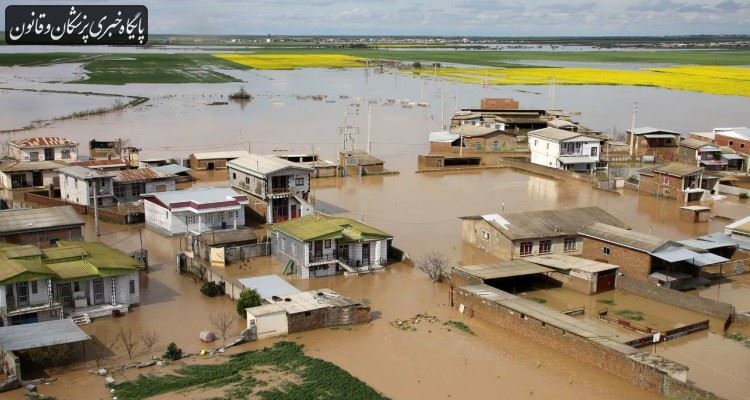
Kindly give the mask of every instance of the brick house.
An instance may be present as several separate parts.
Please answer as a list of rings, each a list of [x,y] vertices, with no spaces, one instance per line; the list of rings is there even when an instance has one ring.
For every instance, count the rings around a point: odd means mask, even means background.
[[[534,211],[501,215],[495,214],[462,217],[462,237],[464,241],[502,260],[508,260],[553,253],[559,254],[580,255],[582,250],[582,239],[578,232],[584,227],[596,222],[600,222],[624,228],[625,226],[620,220],[598,207],[583,207],[570,209]]]
[[[715,128],[713,131],[715,144],[719,146],[726,146],[738,153],[746,155],[750,155],[750,128],[744,127],[736,127],[734,128]]]
[[[655,162],[672,161],[676,161],[678,156],[678,146],[680,139],[680,135],[678,132],[650,127],[642,127],[631,130],[627,130],[626,137],[630,154],[633,159],[640,160],[644,158],[652,158]]]
[[[71,206],[58,206],[60,207],[10,209],[0,211],[0,242],[5,243],[34,245],[40,247],[47,247],[54,246],[58,240],[77,241],[83,240],[83,230],[85,222]]]
[[[715,188],[718,182],[718,178],[712,176],[704,175],[704,168],[698,166],[681,163],[671,163],[664,165],[644,168],[639,170],[639,191],[659,196],[680,200],[684,202],[695,201],[699,201],[706,195],[711,193]]]

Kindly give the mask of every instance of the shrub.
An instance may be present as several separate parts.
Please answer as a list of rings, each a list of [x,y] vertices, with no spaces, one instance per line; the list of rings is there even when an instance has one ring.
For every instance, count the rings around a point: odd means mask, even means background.
[[[166,351],[163,357],[168,359],[174,361],[178,360],[182,358],[182,350],[173,342],[171,342],[167,347]]]
[[[750,194],[747,193],[747,192],[743,192],[739,194],[739,198],[742,199],[746,199],[750,198]]]
[[[203,295],[210,297],[214,297],[222,294],[223,290],[223,286],[212,281],[210,281],[203,284],[200,290]]]
[[[247,289],[242,292],[236,304],[236,311],[242,318],[246,318],[246,313],[245,309],[251,307],[257,306],[261,304],[261,299],[259,295],[255,290],[251,289]]]

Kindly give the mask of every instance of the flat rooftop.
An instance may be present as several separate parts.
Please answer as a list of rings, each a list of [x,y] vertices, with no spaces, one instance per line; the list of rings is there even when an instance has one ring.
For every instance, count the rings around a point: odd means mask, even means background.
[[[523,260],[515,260],[489,264],[482,264],[462,266],[456,266],[454,269],[483,280],[498,279],[505,278],[538,274],[555,271],[553,269]]]
[[[582,258],[563,254],[548,254],[546,255],[533,256],[524,258],[526,261],[543,266],[565,271],[576,270],[592,273],[596,273],[614,269],[618,269],[617,265],[610,264]]]
[[[60,319],[28,324],[17,325],[5,327],[0,327],[0,347],[5,351],[25,350],[55,345],[65,344],[89,340],[91,338],[70,319]]]

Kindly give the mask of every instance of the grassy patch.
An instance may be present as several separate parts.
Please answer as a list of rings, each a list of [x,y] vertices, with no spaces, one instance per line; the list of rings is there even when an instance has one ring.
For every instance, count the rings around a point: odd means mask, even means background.
[[[470,334],[475,336],[475,334],[471,328],[464,323],[460,321],[448,320],[450,321],[445,322],[444,325],[450,327],[457,329]]]
[[[142,375],[134,381],[125,382],[115,386],[114,396],[122,400],[132,400],[143,399],[164,393],[226,387],[223,399],[236,400],[250,398],[257,398],[266,400],[301,399],[384,399],[382,395],[342,369],[331,363],[304,355],[301,345],[290,342],[279,342],[268,348],[233,355],[224,363],[213,365],[187,365],[177,369],[175,374],[161,376],[149,375]],[[261,371],[271,371],[274,373],[261,373]]]
[[[606,304],[609,305],[616,305],[616,302],[614,300],[608,299],[599,299],[601,300],[596,300],[600,303]]]
[[[626,309],[622,310],[620,310],[615,312],[616,315],[629,320],[637,321],[641,321],[645,319],[644,316],[643,312]]]
[[[544,304],[547,303],[547,300],[542,298],[534,297],[528,297],[528,300],[530,300],[540,304]]]

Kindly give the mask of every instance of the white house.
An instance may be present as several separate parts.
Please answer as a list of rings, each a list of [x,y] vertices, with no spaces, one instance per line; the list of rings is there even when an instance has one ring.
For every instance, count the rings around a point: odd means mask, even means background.
[[[77,160],[78,156],[78,143],[72,141],[68,139],[59,137],[33,137],[9,142],[9,158],[21,161],[47,161],[60,160],[68,162]]]
[[[600,161],[601,139],[591,137],[581,133],[550,127],[528,132],[528,139],[531,156],[531,163],[553,168],[582,172],[595,171]]]
[[[98,206],[106,207],[115,205],[116,201],[113,190],[113,180],[116,174],[110,171],[104,171],[96,170],[80,166],[70,166],[59,169],[59,174],[61,197],[65,201],[86,206],[93,206],[95,196]],[[96,188],[96,196],[94,193],[94,188]]]
[[[199,188],[184,190],[143,194],[146,225],[167,236],[184,233],[198,234],[216,229],[236,228],[245,224],[245,213],[244,208],[248,203],[247,196],[240,194],[229,188]]]
[[[310,167],[275,157],[251,154],[248,156],[235,159],[227,162],[230,184],[234,188],[251,195],[265,203],[265,212],[267,223],[276,223],[312,214],[313,210],[312,206],[307,202],[310,190],[310,177],[314,170]]]

